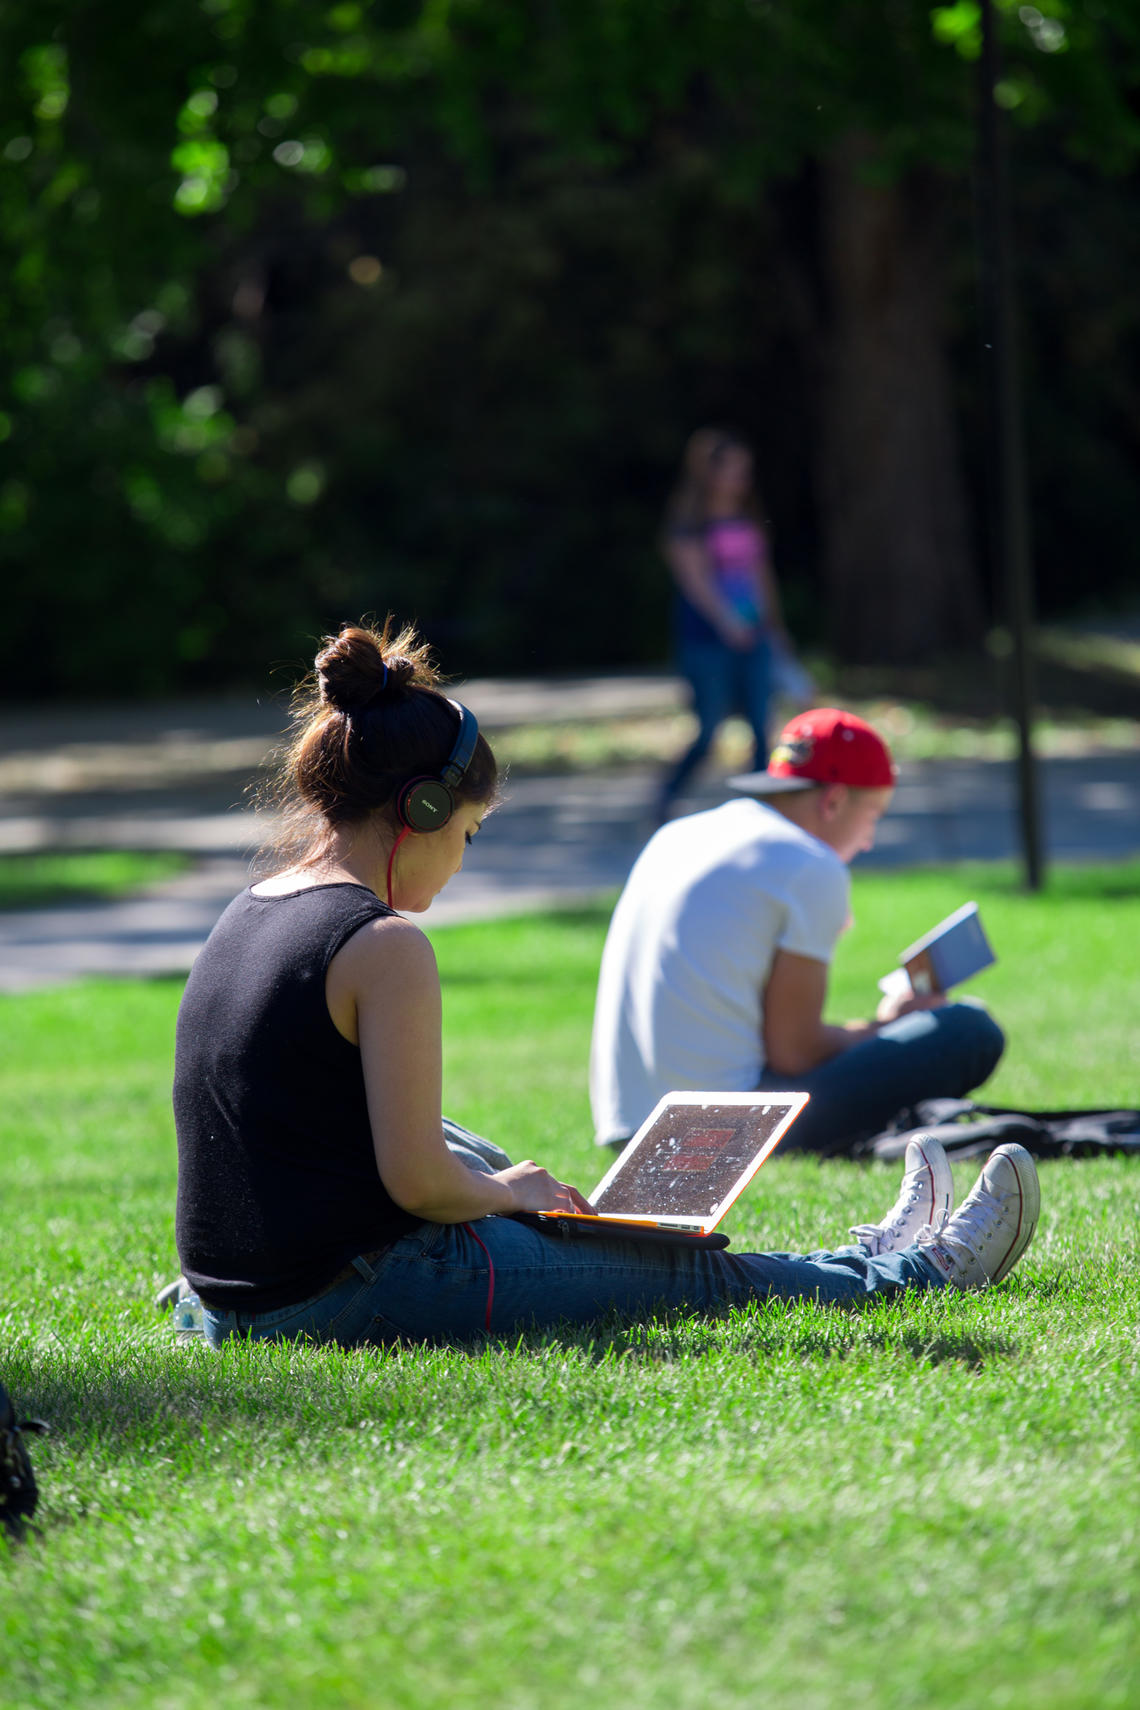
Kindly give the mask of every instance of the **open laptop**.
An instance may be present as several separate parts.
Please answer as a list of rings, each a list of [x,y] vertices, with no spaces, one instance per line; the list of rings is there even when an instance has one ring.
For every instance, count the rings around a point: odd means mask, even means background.
[[[565,1212],[543,1213],[543,1221],[554,1219],[593,1225],[633,1225],[701,1236],[710,1235],[810,1100],[808,1093],[739,1093],[686,1091],[665,1095],[589,1196],[596,1215]]]

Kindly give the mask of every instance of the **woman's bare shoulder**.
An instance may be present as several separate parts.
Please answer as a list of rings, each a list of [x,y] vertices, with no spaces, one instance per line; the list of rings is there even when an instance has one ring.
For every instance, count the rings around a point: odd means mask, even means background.
[[[403,917],[395,914],[376,917],[358,929],[333,956],[326,977],[326,1001],[335,1026],[351,1044],[359,1044],[361,1028],[370,1016],[378,1026],[390,1023],[394,1015],[426,1015],[438,1019],[440,984],[433,948],[423,931]]]
[[[434,951],[429,939],[419,927],[401,914],[376,916],[354,932],[337,954],[336,961],[345,958],[348,965],[371,968],[382,963],[390,972],[397,966],[406,974],[418,969],[436,971],[436,961]]]

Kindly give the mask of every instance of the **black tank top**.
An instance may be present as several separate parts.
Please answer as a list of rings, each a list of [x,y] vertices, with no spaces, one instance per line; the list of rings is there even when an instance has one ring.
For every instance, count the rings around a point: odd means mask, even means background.
[[[228,906],[193,965],[178,1014],[173,1097],[179,1161],[176,1233],[183,1273],[209,1305],[259,1312],[293,1304],[322,1289],[355,1255],[379,1249],[423,1221],[399,1209],[382,1185],[376,1164],[359,1050],[338,1032],[328,1012],[324,981],[331,958],[365,923],[393,912],[363,886],[334,883],[275,897],[243,892]]]

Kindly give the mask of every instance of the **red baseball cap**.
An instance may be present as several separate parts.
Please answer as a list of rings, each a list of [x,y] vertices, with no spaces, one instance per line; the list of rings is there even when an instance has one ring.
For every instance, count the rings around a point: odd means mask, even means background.
[[[851,713],[835,708],[814,708],[793,718],[782,730],[773,749],[767,770],[728,778],[729,786],[743,793],[759,796],[797,791],[834,783],[854,788],[892,788],[898,775],[887,744],[868,723]]]

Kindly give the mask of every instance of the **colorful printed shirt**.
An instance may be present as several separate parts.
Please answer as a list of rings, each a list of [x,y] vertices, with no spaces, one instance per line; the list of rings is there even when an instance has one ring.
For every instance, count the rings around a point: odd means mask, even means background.
[[[675,526],[670,532],[671,537],[680,540],[699,540],[705,547],[714,584],[733,613],[744,622],[762,626],[768,616],[763,571],[767,554],[767,540],[763,529],[750,517],[711,518],[703,524]],[[718,633],[705,616],[679,591],[678,598],[678,625],[681,640],[718,641]]]

